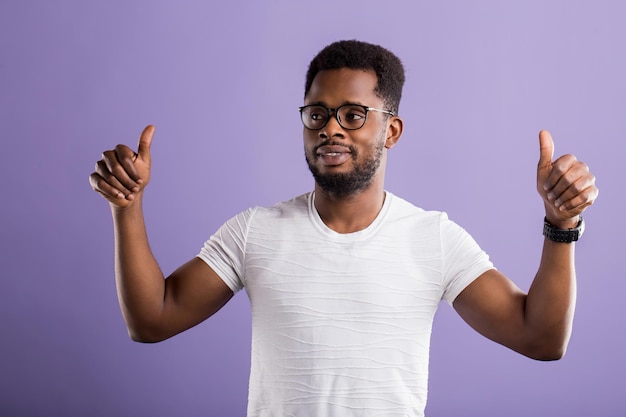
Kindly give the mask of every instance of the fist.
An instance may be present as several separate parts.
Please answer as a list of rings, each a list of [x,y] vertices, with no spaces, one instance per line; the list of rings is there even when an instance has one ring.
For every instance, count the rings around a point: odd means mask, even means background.
[[[590,171],[586,164],[578,160],[574,155],[568,154],[553,160],[554,150],[554,143],[549,131],[542,130],[539,134],[540,148],[540,156],[537,169],[537,189],[544,202],[547,220],[558,228],[574,228],[578,222],[580,214],[596,200],[599,191],[595,184],[595,177]]]
[[[151,161],[150,148],[155,129],[154,126],[147,126],[143,131],[139,140],[137,153],[125,145],[118,145],[112,150],[105,151],[102,155],[102,159],[96,163],[95,170],[89,177],[91,187],[114,206],[120,208],[125,208],[131,206],[135,200],[137,195],[142,191],[149,182]]]

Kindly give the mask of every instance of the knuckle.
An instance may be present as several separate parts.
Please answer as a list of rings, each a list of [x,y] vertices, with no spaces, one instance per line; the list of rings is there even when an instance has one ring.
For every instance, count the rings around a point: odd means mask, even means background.
[[[103,176],[102,180],[108,184],[112,184],[112,183],[117,181],[117,180],[116,176],[112,173],[110,172],[106,172]]]
[[[577,197],[580,206],[588,206],[594,203],[595,198],[595,194],[594,190],[588,188],[580,192]]]
[[[575,195],[579,195],[585,197],[586,189],[580,184],[576,183],[572,185],[572,190],[574,194]]]
[[[118,178],[123,177],[126,173],[125,169],[121,166],[122,165],[117,164],[113,166],[112,165],[111,170],[112,174],[116,176]]]
[[[95,171],[99,173],[106,172],[106,163],[103,161],[105,160],[100,160],[96,162],[95,167]]]
[[[564,161],[565,161],[571,164],[575,163],[578,161],[576,156],[572,154],[567,154],[563,156]]]
[[[98,182],[100,177],[98,174],[94,173],[92,173],[89,177],[89,183],[92,188],[92,189],[96,190]]]
[[[583,190],[582,189],[579,193],[579,195],[582,199],[584,201],[589,201],[591,196],[590,193],[591,192],[587,189]]]
[[[566,168],[564,163],[555,163],[553,167],[553,171],[555,174],[562,175],[566,172]]]
[[[580,172],[584,172],[586,173],[590,171],[589,168],[587,164],[581,161],[578,161],[573,164],[573,166]]]
[[[127,146],[122,144],[118,144],[115,149],[115,153],[117,158],[121,161],[123,159],[130,158],[133,154],[134,156],[134,151],[132,150]]]
[[[110,189],[110,185],[106,182],[106,180],[101,177],[95,181],[94,190],[102,193],[106,193],[108,187]]]
[[[560,174],[561,176],[560,180],[561,186],[565,189],[572,187],[576,187],[578,182],[579,177],[575,173],[570,170]]]
[[[596,194],[595,190],[587,188],[588,189],[586,189],[580,193],[586,202],[593,203],[593,199],[594,201],[597,194]]]

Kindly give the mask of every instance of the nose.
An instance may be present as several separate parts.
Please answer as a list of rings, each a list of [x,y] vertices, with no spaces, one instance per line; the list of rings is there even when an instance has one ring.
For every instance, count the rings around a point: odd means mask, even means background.
[[[326,139],[330,138],[337,137],[343,138],[344,132],[343,128],[341,126],[338,121],[336,111],[333,111],[329,118],[329,119],[325,126],[320,130],[318,135],[322,139]]]

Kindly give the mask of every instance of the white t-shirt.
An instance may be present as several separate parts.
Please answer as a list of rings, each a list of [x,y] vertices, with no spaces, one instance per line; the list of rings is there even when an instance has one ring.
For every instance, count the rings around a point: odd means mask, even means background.
[[[448,219],[445,213],[423,210],[387,192],[382,210],[370,227],[354,233],[340,234],[325,226],[313,204],[313,192],[269,208],[252,208],[230,219],[206,242],[199,255],[235,293],[245,287],[251,303],[252,323],[251,369],[248,404],[248,416],[423,416],[427,394],[429,348],[433,317],[442,298],[451,304],[460,292],[477,277],[493,267],[487,256],[466,231]]]

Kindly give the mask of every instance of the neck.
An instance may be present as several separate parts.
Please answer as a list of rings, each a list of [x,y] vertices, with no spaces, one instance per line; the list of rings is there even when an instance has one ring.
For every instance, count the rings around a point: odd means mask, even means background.
[[[348,196],[342,197],[337,197],[327,193],[316,184],[315,191],[314,205],[322,220],[329,228],[339,233],[352,233],[365,229],[373,222],[380,212],[382,208],[385,198],[384,188],[382,178],[377,178],[373,182],[368,188]]]

